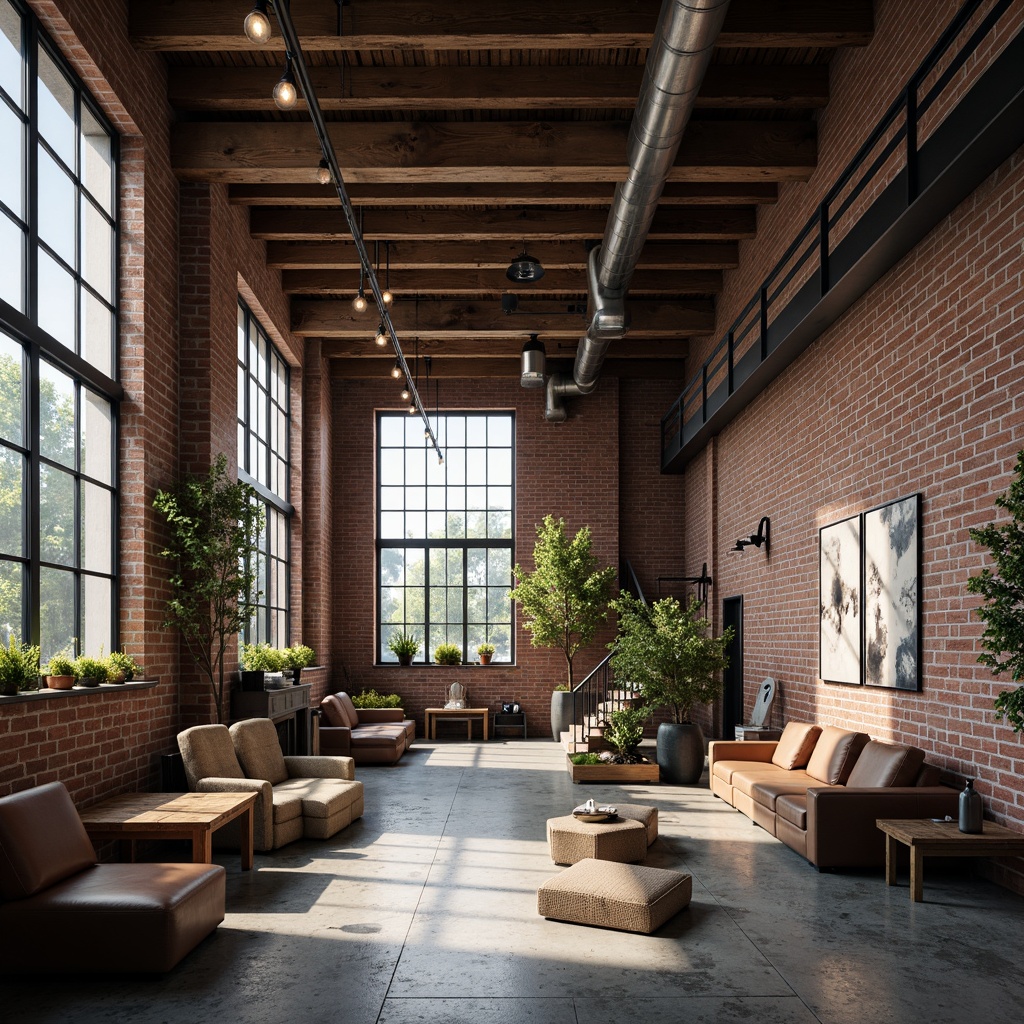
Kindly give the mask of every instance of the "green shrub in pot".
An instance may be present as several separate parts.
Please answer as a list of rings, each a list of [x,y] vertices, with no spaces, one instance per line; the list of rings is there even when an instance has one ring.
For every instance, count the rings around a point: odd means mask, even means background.
[[[12,696],[23,690],[34,689],[38,687],[40,647],[21,643],[13,633],[9,637],[7,648],[0,645],[0,694]]]
[[[80,686],[95,686],[108,681],[108,669],[106,660],[104,659],[81,655],[74,661],[74,675]]]
[[[462,650],[458,645],[449,643],[442,643],[435,648],[434,655],[434,659],[437,664],[451,666],[462,665]]]

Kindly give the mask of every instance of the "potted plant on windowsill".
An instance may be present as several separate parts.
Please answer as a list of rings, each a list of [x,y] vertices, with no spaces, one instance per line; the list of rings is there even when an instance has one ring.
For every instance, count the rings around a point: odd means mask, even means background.
[[[388,649],[397,656],[399,664],[403,666],[409,666],[421,647],[421,641],[414,635],[400,630],[392,633],[388,641]]]
[[[39,647],[23,644],[11,633],[6,649],[0,644],[0,695],[12,696],[23,690],[34,689],[38,686],[39,670]]]
[[[140,666],[128,655],[123,651],[113,651],[108,656],[106,660],[108,675],[107,683],[118,684],[128,682],[141,672]]]
[[[495,645],[488,643],[483,643],[477,646],[477,652],[481,665],[488,665],[491,661],[496,651]]]
[[[704,741],[700,726],[690,720],[693,706],[712,702],[721,692],[721,672],[729,664],[725,652],[734,632],[729,628],[719,637],[710,636],[710,623],[700,615],[700,604],[695,598],[684,609],[675,598],[666,598],[647,606],[624,591],[611,605],[618,615],[618,636],[609,646],[613,652],[612,665],[617,677],[641,686],[644,701],[651,709],[666,708],[671,711],[673,721],[661,723],[658,732],[658,763],[663,781],[678,784],[693,784],[699,779],[704,765]]]
[[[284,652],[272,647],[266,641],[253,644],[241,644],[241,690],[246,691],[261,691],[265,688],[266,674],[283,672],[287,664],[287,657]]]
[[[107,662],[103,659],[82,655],[74,661],[74,673],[76,680],[76,685],[82,687],[96,687],[108,680]]]
[[[298,644],[283,650],[287,660],[287,668],[291,670],[293,683],[298,684],[300,680],[301,670],[314,664],[316,656],[314,650],[309,646]]]
[[[69,653],[65,651],[53,655],[43,672],[43,678],[46,688],[56,690],[68,690],[73,688],[75,682],[74,669],[74,662]]]
[[[462,649],[457,645],[449,643],[442,643],[435,648],[434,655],[435,662],[440,665],[451,666],[462,665]]]

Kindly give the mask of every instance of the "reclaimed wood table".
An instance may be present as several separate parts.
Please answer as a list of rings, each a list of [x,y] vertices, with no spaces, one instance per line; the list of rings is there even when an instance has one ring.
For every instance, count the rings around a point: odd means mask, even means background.
[[[251,870],[253,866],[253,810],[258,793],[195,793],[180,794],[152,793],[126,793],[109,798],[78,812],[87,832],[92,839],[118,840],[122,860],[134,861],[134,843],[138,840],[188,839],[192,844],[192,859],[194,863],[212,863],[212,833],[235,818],[240,819],[241,833],[241,870]]]
[[[1024,835],[992,822],[983,821],[983,832],[979,834],[962,833],[956,821],[937,821],[930,819],[878,819],[875,824],[886,836],[886,884],[891,886],[896,884],[896,866],[897,844],[902,844],[910,848],[910,894],[913,902],[923,902],[923,862],[925,856],[958,857],[962,856],[989,857],[1024,855]]]
[[[467,722],[467,739],[472,739],[473,720],[480,719],[482,723],[483,737],[485,741],[489,739],[489,718],[490,712],[488,708],[425,708],[425,727],[429,739],[436,740],[437,718],[449,719]]]

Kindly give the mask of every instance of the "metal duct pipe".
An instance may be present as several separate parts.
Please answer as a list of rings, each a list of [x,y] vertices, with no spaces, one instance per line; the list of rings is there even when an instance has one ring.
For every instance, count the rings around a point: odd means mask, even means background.
[[[561,399],[588,393],[596,387],[609,342],[624,337],[630,327],[624,299],[665,184],[673,165],[700,86],[728,8],[729,0],[663,0],[659,21],[647,59],[644,76],[630,131],[627,180],[617,186],[601,245],[590,252],[588,263],[588,281],[591,321],[578,346],[572,379],[563,376],[548,383],[546,419],[559,423],[567,417]]]

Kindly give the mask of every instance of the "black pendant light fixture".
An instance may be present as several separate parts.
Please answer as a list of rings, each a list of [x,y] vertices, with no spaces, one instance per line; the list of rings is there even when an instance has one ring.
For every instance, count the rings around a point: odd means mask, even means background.
[[[506,277],[511,281],[518,283],[527,283],[536,281],[542,278],[544,274],[544,269],[539,260],[527,253],[524,246],[523,251],[511,262],[506,272]]]

